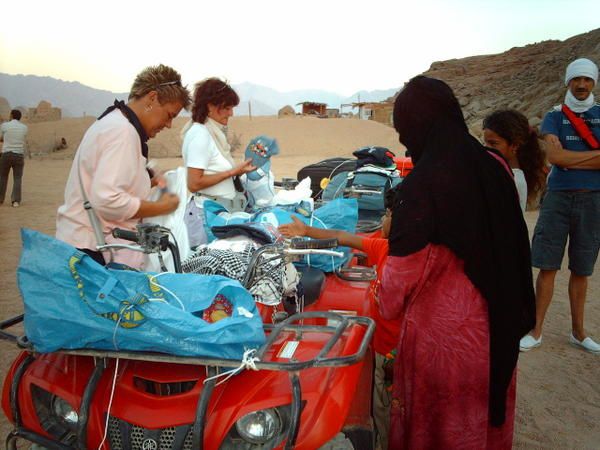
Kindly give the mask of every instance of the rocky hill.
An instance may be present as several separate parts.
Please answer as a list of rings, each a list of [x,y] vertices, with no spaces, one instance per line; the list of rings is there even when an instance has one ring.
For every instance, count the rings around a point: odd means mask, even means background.
[[[433,63],[430,68],[424,75],[444,80],[452,87],[459,100],[468,124],[474,134],[479,135],[481,131],[481,122],[485,116],[496,109],[511,108],[518,109],[528,117],[532,125],[539,125],[544,114],[553,106],[562,102],[565,94],[564,77],[566,66],[573,60],[580,57],[586,57],[600,65],[600,28],[584,34],[577,35],[564,41],[551,40],[514,48],[500,54],[476,56]],[[600,99],[600,90],[595,89],[596,97]]]

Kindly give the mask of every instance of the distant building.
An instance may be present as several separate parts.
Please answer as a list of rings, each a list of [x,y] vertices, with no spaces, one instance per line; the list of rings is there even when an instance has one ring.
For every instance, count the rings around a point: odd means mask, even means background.
[[[29,122],[56,121],[62,119],[62,112],[60,108],[52,107],[51,103],[46,101],[41,101],[36,108],[29,108],[28,118],[29,116]]]
[[[358,108],[358,118],[365,120],[373,120],[393,127],[393,113],[394,103],[390,101],[384,101],[382,102],[368,102],[352,103],[352,108]]]
[[[385,101],[383,102],[375,103],[371,104],[371,120],[391,126],[393,126],[393,115],[394,103]]]
[[[278,117],[281,118],[291,117],[295,117],[296,115],[295,111],[293,107],[289,105],[286,105],[278,111]]]
[[[340,116],[340,110],[337,108],[327,108],[326,110],[326,114],[328,118],[339,118]]]
[[[301,113],[304,115],[315,115],[321,117],[326,117],[327,104],[323,103],[305,101],[297,104],[298,105],[302,105],[302,109]]]
[[[0,122],[6,121],[10,120],[10,116],[11,108],[9,103],[4,97],[0,97]]]

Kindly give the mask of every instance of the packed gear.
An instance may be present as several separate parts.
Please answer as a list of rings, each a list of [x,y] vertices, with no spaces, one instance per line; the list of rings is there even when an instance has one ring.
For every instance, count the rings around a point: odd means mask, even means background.
[[[330,180],[323,191],[322,197],[324,201],[328,201],[345,196],[347,188],[351,188],[363,194],[358,197],[359,220],[378,220],[385,212],[384,200],[388,191],[396,186],[402,181],[394,159],[395,155],[387,149],[382,147],[366,147],[353,152],[357,158],[355,170],[339,173]]]

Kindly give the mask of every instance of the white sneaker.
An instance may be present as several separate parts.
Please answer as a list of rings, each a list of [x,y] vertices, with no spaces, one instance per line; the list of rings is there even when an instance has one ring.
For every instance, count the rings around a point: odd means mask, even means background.
[[[532,349],[540,346],[542,342],[542,336],[540,335],[539,339],[535,339],[531,334],[526,334],[520,341],[520,351],[522,352],[526,352]]]
[[[596,354],[600,354],[600,345],[593,340],[589,337],[587,337],[581,341],[578,340],[571,334],[569,339],[571,344],[577,347],[579,347],[588,352]]]
[[[15,208],[20,206],[19,203],[20,202],[16,202],[16,201],[12,203],[12,206],[15,207]]]

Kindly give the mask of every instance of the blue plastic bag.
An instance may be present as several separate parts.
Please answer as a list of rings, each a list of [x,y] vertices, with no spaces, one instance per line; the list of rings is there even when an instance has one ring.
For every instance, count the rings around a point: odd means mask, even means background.
[[[240,359],[246,349],[259,347],[265,340],[261,318],[250,293],[236,281],[220,276],[208,276],[192,274],[163,274],[152,279],[153,274],[133,271],[108,269],[98,264],[87,255],[65,243],[35,231],[22,229],[23,249],[17,273],[19,286],[25,305],[25,332],[36,350],[44,353],[64,349],[94,348],[94,349],[159,352],[183,356],[198,356],[233,359]],[[202,319],[202,311],[209,307],[219,294],[232,304],[232,315],[211,324]]]
[[[267,223],[276,227],[283,224],[292,223],[292,213],[305,223],[316,228],[344,230],[350,233],[355,233],[358,219],[358,207],[356,199],[339,198],[327,203],[316,210],[309,216],[292,212],[289,207],[271,207],[250,215],[241,216],[236,213],[231,214],[224,207],[217,203],[209,200],[204,202],[206,232],[210,242],[216,238],[210,229],[214,226],[220,226],[252,222],[257,223]],[[349,260],[350,250],[346,247],[339,247],[334,250],[345,252],[343,258],[321,255],[306,256],[303,261],[295,264],[302,266],[307,265],[320,269],[326,272],[332,272]]]

